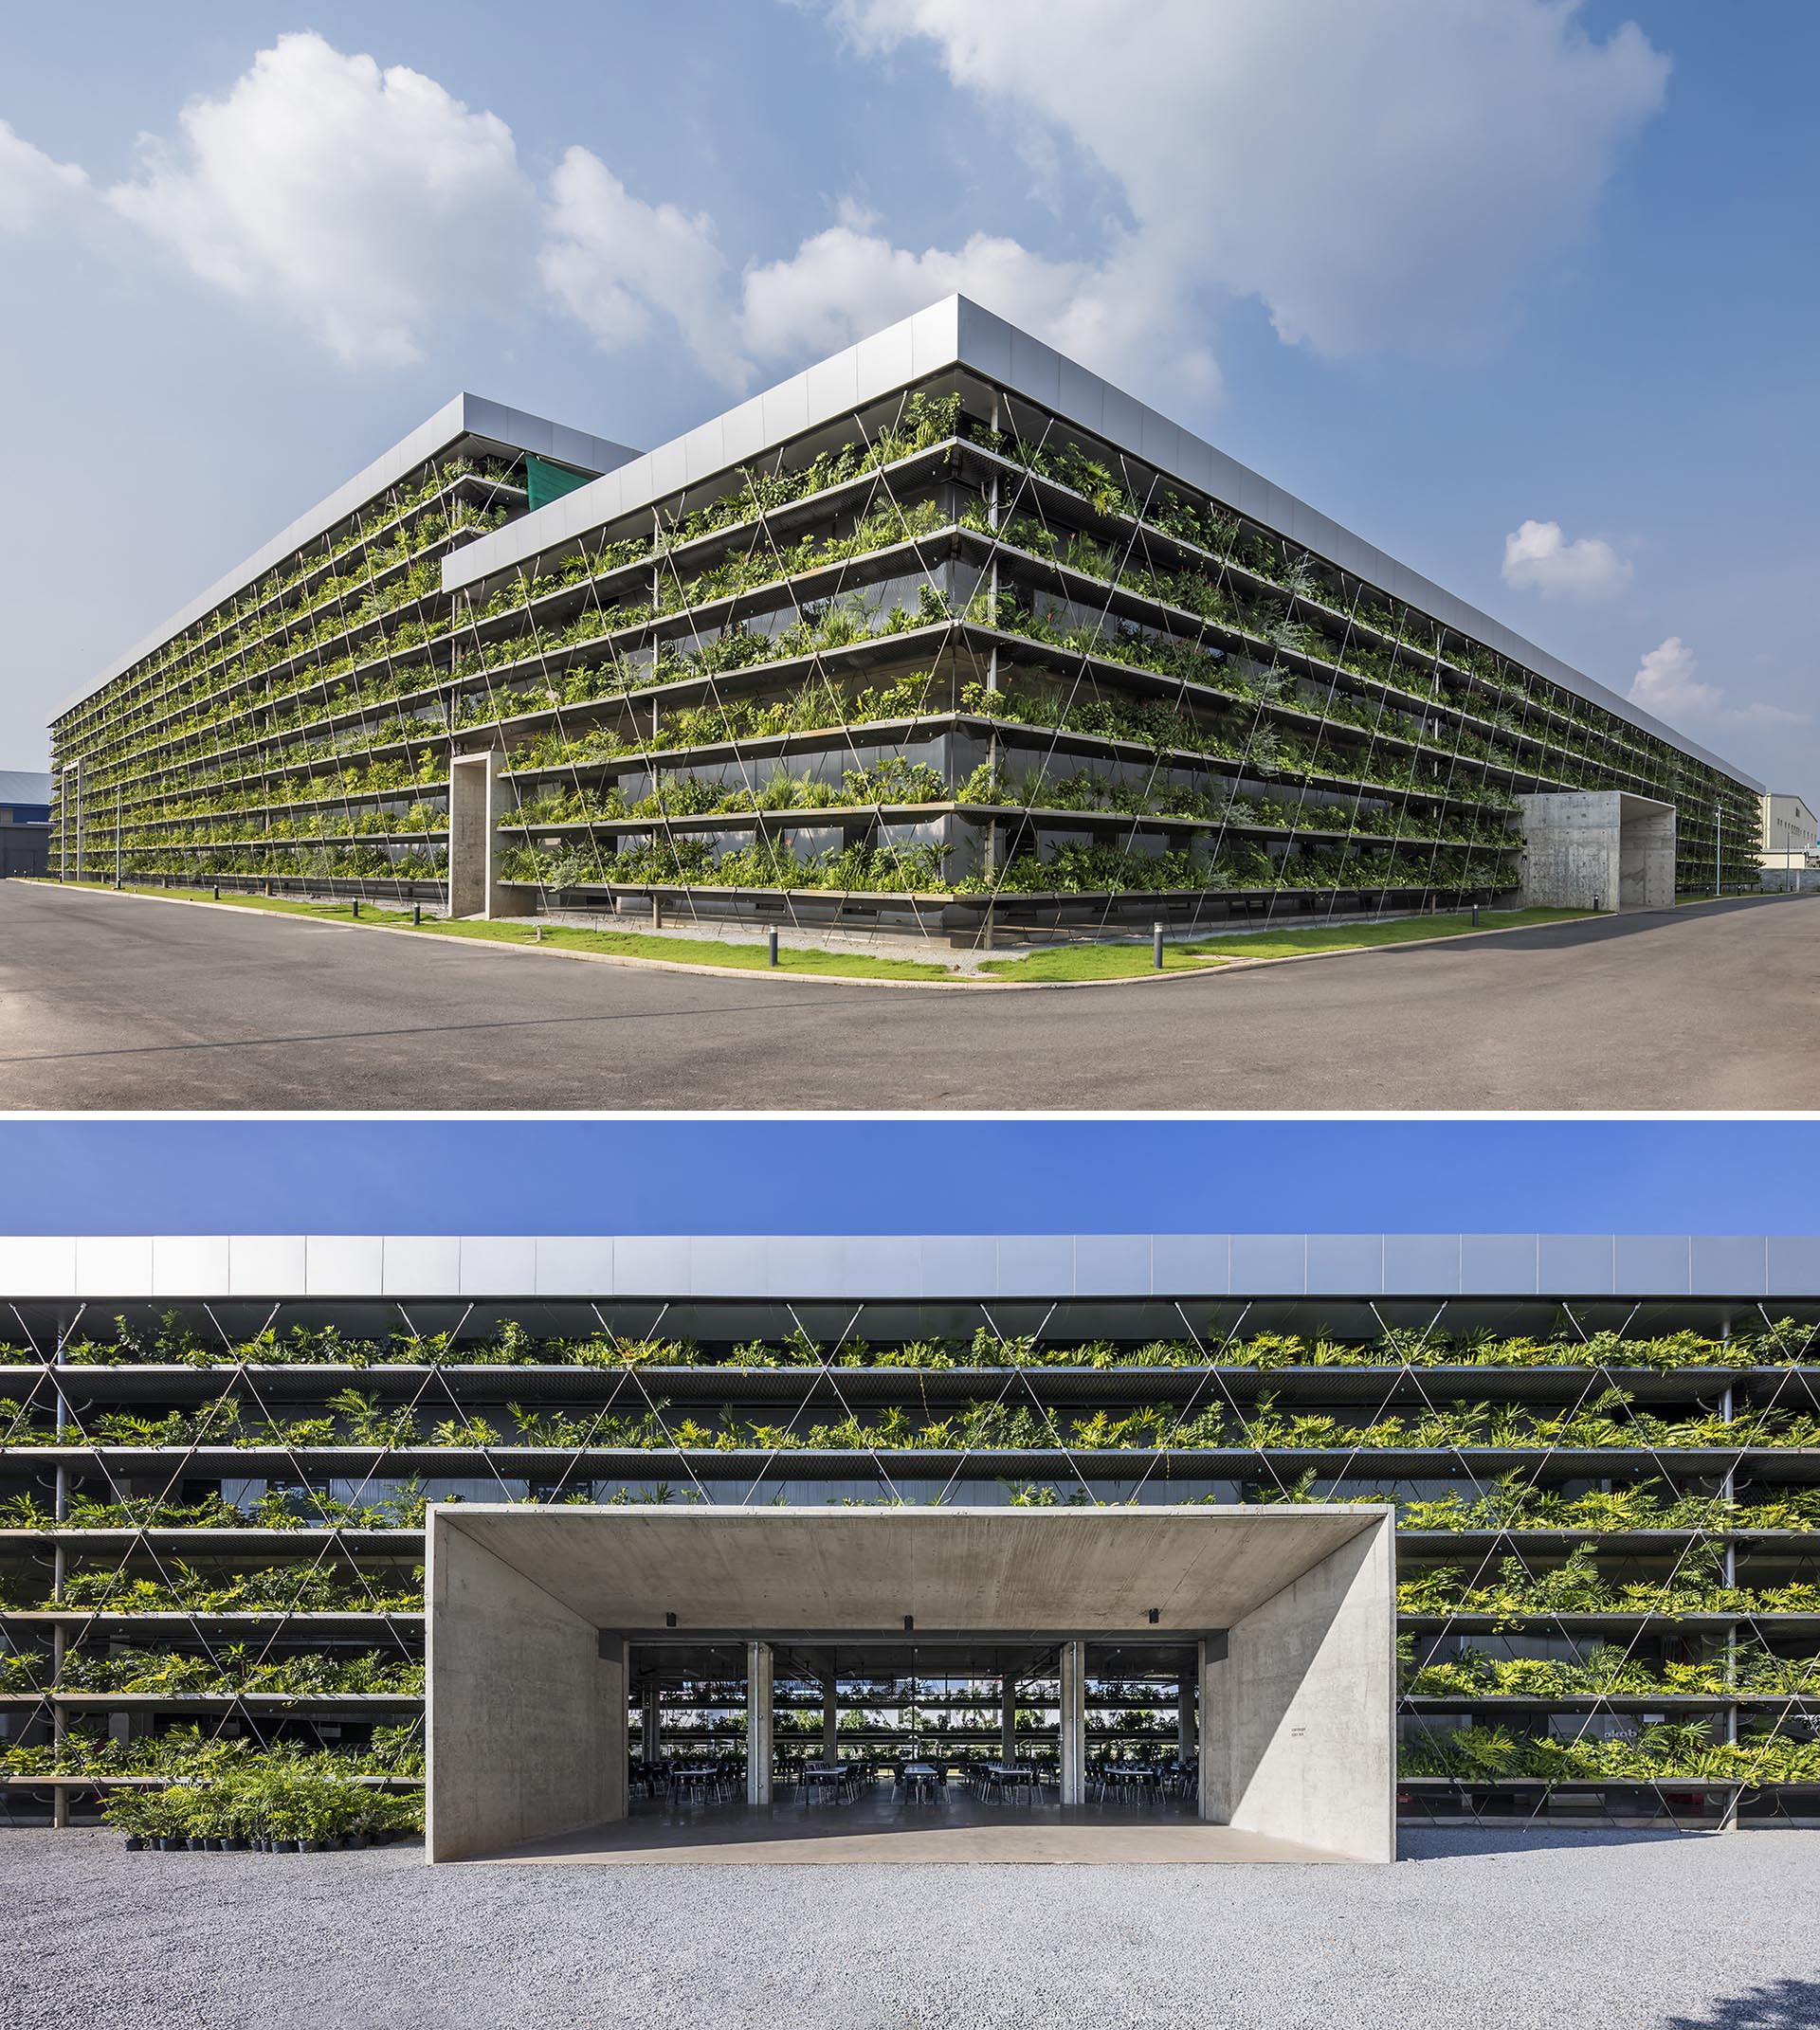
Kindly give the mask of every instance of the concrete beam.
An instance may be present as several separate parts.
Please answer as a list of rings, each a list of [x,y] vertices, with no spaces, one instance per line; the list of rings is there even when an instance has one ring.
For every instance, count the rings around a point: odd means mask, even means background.
[[[512,1565],[477,1543],[440,1511],[432,1513],[428,1552],[427,1733],[427,1855],[431,1862],[454,1860],[577,1830],[626,1816],[627,1689],[624,1644],[608,1639]]]

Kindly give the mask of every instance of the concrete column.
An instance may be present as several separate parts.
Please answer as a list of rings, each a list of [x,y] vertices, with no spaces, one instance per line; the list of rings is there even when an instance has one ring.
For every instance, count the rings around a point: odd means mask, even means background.
[[[774,1745],[773,1672],[773,1648],[769,1642],[754,1640],[747,1642],[747,1801],[750,1805],[769,1805],[772,1801],[772,1768]]]
[[[1016,1757],[1015,1717],[1017,1695],[1017,1686],[1014,1678],[1008,1677],[1002,1680],[1001,1711],[1001,1745],[1002,1760],[1007,1763],[1012,1763]]]
[[[506,844],[497,827],[514,800],[502,775],[507,756],[498,749],[481,754],[452,756],[449,784],[449,913],[452,917],[506,917],[531,914],[536,904],[529,894],[503,885],[500,869]]]
[[[823,1681],[823,1761],[829,1764],[839,1760],[839,1713],[838,1681],[831,1669]]]
[[[1178,1684],[1178,1759],[1185,1763],[1193,1756],[1198,1739],[1196,1721],[1196,1687],[1198,1674],[1184,1673]]]
[[[661,1759],[661,1688],[654,1679],[643,1689],[641,1711],[644,1759],[649,1764]]]
[[[1379,1527],[1345,1545],[1236,1622],[1226,1634],[1222,1657],[1211,1640],[1203,1645],[1203,1816],[1357,1860],[1387,1861],[1395,1858],[1394,1687],[1394,1546],[1390,1516]]]
[[[429,1748],[427,1787],[427,1857],[436,1862],[498,1852],[626,1816],[627,1695],[624,1645],[557,1602],[531,1577],[461,1531],[448,1509],[431,1511],[428,1558],[427,1719]]]
[[[1086,1779],[1085,1704],[1086,1683],[1085,1642],[1075,1638],[1061,1644],[1060,1668],[1060,1775],[1061,1803],[1065,1806],[1084,1804]]]
[[[1225,1669],[1228,1646],[1224,1632],[1200,1640],[1197,1677],[1198,1734],[1201,1758],[1199,1775],[1198,1807],[1200,1818],[1214,1822],[1226,1822],[1228,1817],[1227,1780],[1229,1749],[1225,1724],[1227,1706]]]

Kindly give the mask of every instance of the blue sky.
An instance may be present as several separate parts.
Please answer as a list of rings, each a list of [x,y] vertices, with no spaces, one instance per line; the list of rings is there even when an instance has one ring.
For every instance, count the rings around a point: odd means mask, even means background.
[[[1810,608],[1820,523],[1810,471],[1820,415],[1813,354],[1820,128],[1811,115],[1820,15],[1810,0],[541,0],[536,5],[188,0],[182,9],[83,3],[0,14],[0,363],[14,392],[0,533],[8,653],[0,663],[0,765],[42,766],[46,715],[172,610],[462,386],[644,445],[956,285],[1033,328],[1618,690],[1629,690],[1748,770],[1820,800]]]
[[[720,1121],[34,1122],[0,1121],[0,1230],[17,1233],[263,1232],[735,1233],[1392,1231],[1806,1233],[1820,1230],[1811,1186],[1820,1128],[1804,1122],[1437,1122]]]

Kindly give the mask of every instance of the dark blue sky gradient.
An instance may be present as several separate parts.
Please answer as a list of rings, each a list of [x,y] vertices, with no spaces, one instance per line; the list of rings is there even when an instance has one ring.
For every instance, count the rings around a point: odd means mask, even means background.
[[[1820,1126],[1797,1122],[1476,1122],[640,1121],[0,1122],[0,1232],[798,1233],[1160,1231],[1630,1231],[1813,1233],[1820,1230],[1812,1176]]]

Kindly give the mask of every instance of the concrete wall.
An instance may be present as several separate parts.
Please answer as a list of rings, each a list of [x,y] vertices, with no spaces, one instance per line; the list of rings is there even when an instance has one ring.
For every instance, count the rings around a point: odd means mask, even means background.
[[[1232,1625],[1223,1641],[1204,1644],[1201,1696],[1202,1816],[1361,1861],[1387,1862],[1395,1859],[1394,1688],[1394,1540],[1389,1513],[1378,1528],[1342,1547]]]
[[[1675,814],[1672,805],[1618,791],[1577,791],[1519,797],[1520,821],[1524,845],[1520,905],[1532,907],[1631,910],[1673,907],[1675,897]]]
[[[451,916],[512,917],[532,912],[534,898],[502,883],[501,871],[505,843],[497,827],[514,799],[502,777],[506,756],[497,749],[479,754],[455,756],[451,762],[449,792],[449,912]]]
[[[427,1796],[427,1857],[432,1863],[500,1851],[625,1816],[628,1742],[626,1669],[623,1645],[602,1640],[597,1631],[509,1564],[468,1538],[450,1518],[432,1513],[428,1568],[427,1731],[429,1747]]]

